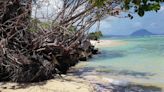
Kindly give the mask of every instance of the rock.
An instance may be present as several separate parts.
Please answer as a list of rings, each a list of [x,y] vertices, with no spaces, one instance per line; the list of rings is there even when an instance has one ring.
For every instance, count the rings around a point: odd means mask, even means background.
[[[80,61],[87,61],[88,58],[87,55],[86,51],[81,51],[79,58]]]
[[[98,48],[92,50],[92,54],[95,54],[93,55],[98,54],[100,53]]]
[[[87,57],[80,57],[79,60],[82,61],[87,61]]]
[[[88,56],[88,58],[92,58],[92,54],[91,52]]]
[[[2,87],[3,89],[7,89],[7,87]]]

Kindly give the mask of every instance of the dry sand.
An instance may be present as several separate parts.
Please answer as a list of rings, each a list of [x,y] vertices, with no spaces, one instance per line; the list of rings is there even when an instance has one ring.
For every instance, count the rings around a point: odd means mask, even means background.
[[[116,46],[125,45],[127,43],[119,40],[98,40],[100,41],[91,40],[91,42],[90,40],[91,44],[98,48],[101,47],[112,47]]]
[[[94,92],[92,87],[89,82],[88,82],[85,80],[72,76],[68,76],[63,79],[65,80],[61,79],[55,79],[49,80],[46,82],[35,83],[25,84],[19,85],[15,83],[0,83],[0,92]]]

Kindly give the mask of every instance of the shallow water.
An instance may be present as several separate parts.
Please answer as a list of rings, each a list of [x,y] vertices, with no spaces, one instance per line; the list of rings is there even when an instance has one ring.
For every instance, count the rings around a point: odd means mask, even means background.
[[[158,86],[162,88],[164,88],[164,36],[153,36],[149,37],[138,37],[134,38],[129,37],[125,38],[107,38],[104,40],[110,40],[110,39],[114,40],[118,40],[123,41],[127,43],[126,45],[117,46],[113,47],[102,47],[100,48],[102,52],[102,53],[92,58],[87,66],[88,67],[92,67],[96,69],[96,71],[100,73],[104,76],[111,78],[129,81],[141,84],[147,85]]]

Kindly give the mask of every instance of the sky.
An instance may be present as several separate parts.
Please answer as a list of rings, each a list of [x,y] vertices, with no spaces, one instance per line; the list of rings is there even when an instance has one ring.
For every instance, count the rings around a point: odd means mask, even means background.
[[[153,33],[160,34],[164,34],[164,5],[162,5],[160,10],[156,13],[155,11],[148,12],[147,11],[143,17],[141,17],[136,14],[132,15],[135,17],[132,20],[128,18],[123,18],[109,17],[106,19],[101,21],[100,29],[104,35],[128,35],[132,33],[137,30],[141,29],[145,29]],[[96,29],[96,25],[95,25],[89,30],[91,31],[95,31]]]
[[[44,19],[42,20],[47,19],[49,20],[55,17],[57,13],[59,13],[61,9],[62,5],[62,2],[60,0],[37,0],[37,4],[34,4],[33,8],[32,9],[32,17],[36,17],[35,16],[40,19],[42,19],[40,20]],[[44,1],[44,3],[42,2]]]

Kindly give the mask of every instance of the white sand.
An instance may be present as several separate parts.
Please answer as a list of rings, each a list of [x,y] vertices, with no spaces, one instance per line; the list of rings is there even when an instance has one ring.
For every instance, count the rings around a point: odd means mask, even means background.
[[[127,43],[122,41],[116,40],[98,40],[100,41],[91,40],[91,42],[90,40],[91,44],[98,48],[101,47],[112,47],[116,46],[125,45]]]
[[[67,77],[65,77],[63,81],[63,79],[56,79],[48,80],[45,84],[44,82],[38,83],[25,84],[25,87],[19,86],[18,84],[14,83],[5,83],[7,84],[0,83],[0,92],[94,92],[92,87],[89,82],[88,82],[85,80],[71,76]],[[13,88],[13,85],[15,89],[11,89]]]

